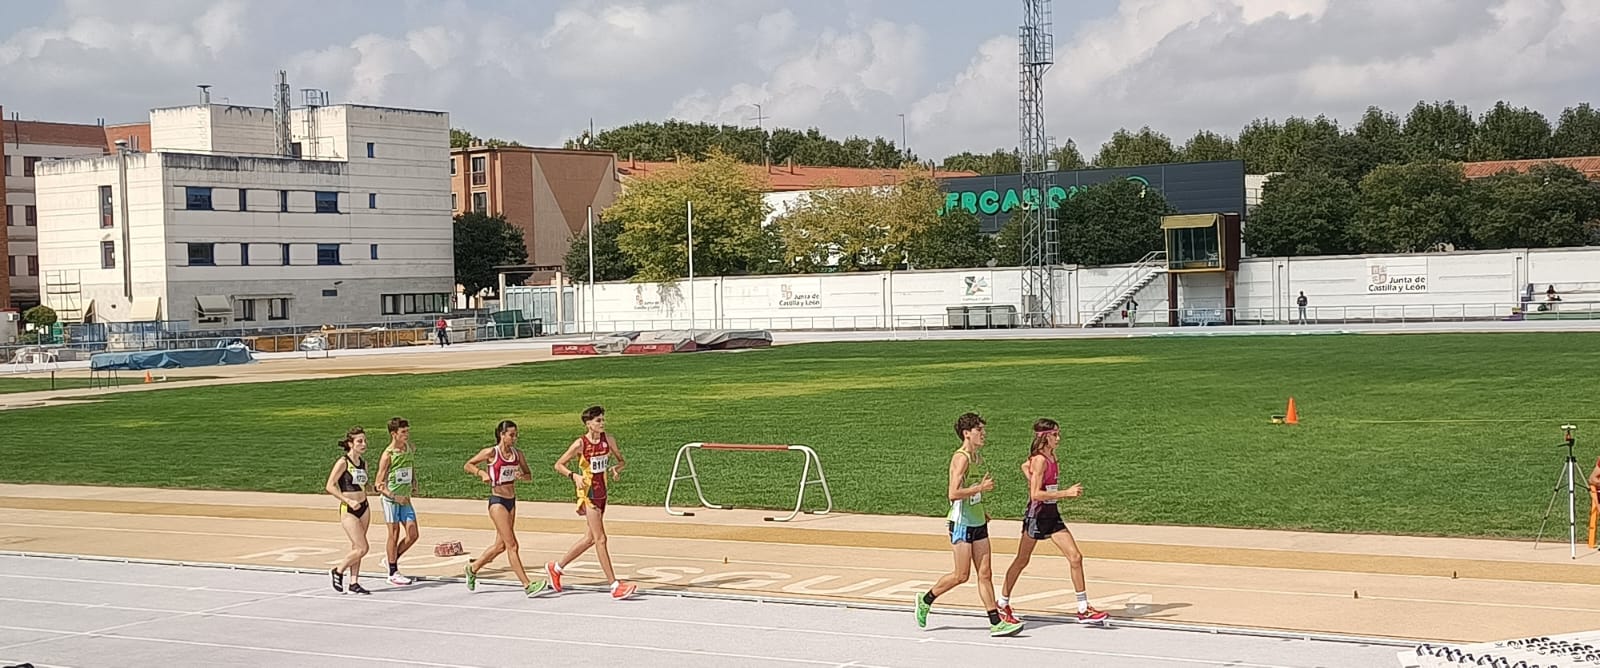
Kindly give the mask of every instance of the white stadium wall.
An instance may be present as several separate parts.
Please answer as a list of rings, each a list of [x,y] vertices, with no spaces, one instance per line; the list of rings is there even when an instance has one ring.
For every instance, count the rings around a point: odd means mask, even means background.
[[[668,284],[613,282],[594,285],[592,305],[590,286],[575,286],[577,320],[556,331],[620,331],[701,328],[758,329],[860,329],[898,327],[944,327],[949,307],[1021,305],[1021,268],[981,268],[977,269],[697,278],[693,287],[695,309],[689,310],[690,287],[687,279]],[[1246,259],[1235,280],[1238,322],[1287,321],[1297,318],[1296,297],[1304,290],[1309,302],[1308,318],[1324,322],[1384,320],[1487,319],[1510,317],[1522,304],[1529,284],[1535,285],[1534,301],[1543,301],[1545,288],[1554,285],[1563,298],[1563,310],[1600,300],[1600,247],[1466,252],[1428,254]],[[1109,289],[1129,275],[1130,267],[1065,267],[1056,272],[1058,314],[1062,325],[1075,325],[1088,319],[1103,304]],[[1179,276],[1179,309],[1221,309],[1226,301],[1221,274],[1190,273]],[[1168,277],[1159,277],[1138,293],[1135,317],[1141,324],[1165,324]],[[1104,322],[1111,326],[1128,324],[1121,308]],[[1600,305],[1584,305],[1583,310],[1600,310]]]

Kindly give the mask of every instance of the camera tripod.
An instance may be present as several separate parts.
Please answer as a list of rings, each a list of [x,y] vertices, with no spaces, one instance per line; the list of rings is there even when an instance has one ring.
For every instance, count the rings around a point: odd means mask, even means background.
[[[1588,491],[1587,478],[1582,476],[1574,453],[1575,439],[1572,432],[1577,428],[1573,425],[1563,425],[1564,439],[1562,445],[1568,450],[1545,514],[1535,541],[1536,549],[1556,500],[1564,482],[1569,500],[1568,508],[1569,514],[1569,543],[1571,558],[1576,560],[1576,502],[1575,487],[1580,484]]]

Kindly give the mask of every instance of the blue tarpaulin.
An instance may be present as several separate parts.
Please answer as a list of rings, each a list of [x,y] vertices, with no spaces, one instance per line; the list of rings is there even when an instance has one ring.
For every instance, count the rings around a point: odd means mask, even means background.
[[[226,347],[182,350],[109,353],[97,353],[90,357],[91,370],[145,370],[246,364],[254,361],[249,348],[241,345],[231,345]]]

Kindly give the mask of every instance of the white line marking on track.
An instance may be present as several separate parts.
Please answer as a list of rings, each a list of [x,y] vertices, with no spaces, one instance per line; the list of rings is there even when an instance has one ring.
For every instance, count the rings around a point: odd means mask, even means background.
[[[882,634],[875,634],[786,627],[773,627],[677,619],[537,610],[428,602],[354,598],[359,605],[387,605],[486,611],[554,617],[565,619],[582,618],[612,621],[625,621],[739,630],[851,638],[980,647],[993,647],[992,643]],[[1219,661],[1168,656],[1101,651],[1056,647],[1037,647],[1018,644],[1009,647],[1023,650],[1131,659],[1162,661],[1190,664],[1247,668],[1292,668],[1276,664],[1260,664],[1232,661]],[[0,574],[0,578],[32,579],[112,585],[134,584],[114,581]],[[328,598],[320,595],[304,594],[283,594],[250,590],[237,590],[206,587],[208,592],[273,595],[277,598]],[[138,584],[134,586],[174,589],[188,589],[177,585]],[[828,665],[836,665],[831,662],[794,659],[787,659],[792,662]],[[322,623],[274,618],[259,619],[292,623]],[[661,651],[688,651],[639,647],[633,649],[655,649]],[[749,657],[768,660],[772,657]],[[47,604],[55,602],[38,601]]]
[[[64,637],[85,637],[185,645],[225,649],[240,649],[244,650],[341,659],[370,663],[398,663],[436,668],[471,668],[458,663],[452,664],[442,664],[403,659],[370,657],[332,653],[264,647],[238,644],[218,643],[159,638],[93,631],[89,632],[65,632],[23,627],[0,626],[0,629],[32,632],[55,633]]]
[[[274,594],[269,592],[261,594],[264,598],[227,604],[197,611],[170,611],[149,610],[153,612],[160,612],[173,615],[168,617],[124,623],[84,632],[62,632],[69,636],[98,635],[117,630],[152,623],[172,621],[191,616],[204,615],[242,606],[300,596],[301,592],[281,593]],[[0,647],[0,651],[6,651],[37,644],[54,641],[61,638],[47,638]],[[117,609],[118,606],[102,603],[88,605],[87,607],[105,609]],[[188,591],[194,591],[194,588],[174,587]]]

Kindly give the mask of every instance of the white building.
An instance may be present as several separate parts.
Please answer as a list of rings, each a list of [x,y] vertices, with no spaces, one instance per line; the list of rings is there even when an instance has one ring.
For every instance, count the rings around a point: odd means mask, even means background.
[[[6,265],[1,269],[9,279],[9,305],[20,311],[41,303],[40,284],[41,265],[37,248],[37,226],[39,214],[35,190],[35,175],[41,163],[52,159],[103,155],[108,147],[106,128],[99,125],[13,120],[0,121],[0,162],[4,162],[4,206],[0,208],[0,220],[4,221],[3,255]],[[0,307],[7,303],[5,294],[0,294]]]
[[[290,156],[276,155],[277,123],[273,109],[207,104],[151,111],[151,153],[124,151],[113,155],[38,164],[39,253],[46,276],[45,301],[67,321],[106,322],[170,321],[177,328],[241,328],[334,324],[367,324],[444,313],[454,283],[447,113],[349,105],[298,108],[289,112]]]

